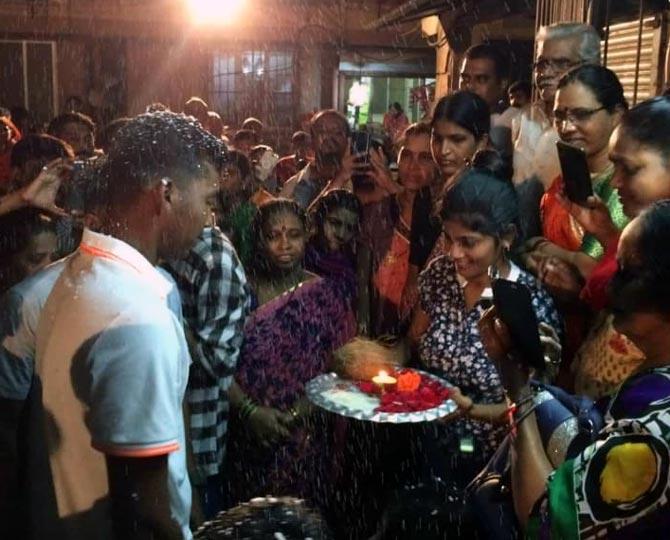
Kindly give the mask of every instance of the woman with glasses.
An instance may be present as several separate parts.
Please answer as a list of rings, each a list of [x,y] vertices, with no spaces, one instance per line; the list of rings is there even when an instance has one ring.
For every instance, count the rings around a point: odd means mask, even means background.
[[[593,193],[605,204],[618,230],[622,229],[628,220],[624,214],[617,192],[611,184],[614,173],[614,167],[609,158],[609,140],[627,108],[622,86],[614,72],[598,65],[583,65],[568,72],[559,80],[554,107],[554,124],[561,140],[584,150],[591,178]],[[549,258],[569,264],[576,275],[585,280],[604,253],[603,245],[591,234],[585,231],[567,211],[562,195],[564,179],[559,175],[543,196],[540,205],[543,237],[530,239],[526,244],[526,249],[522,259],[531,270],[535,270],[542,279],[543,271]],[[566,368],[586,336],[591,323],[583,310],[575,309],[573,303],[565,301],[560,304],[566,323],[566,340],[563,352],[566,363],[559,376],[560,384],[571,387],[572,377]]]
[[[572,364],[572,370],[575,376],[575,391],[595,399],[611,395],[623,380],[636,370],[644,359],[644,355],[629,339],[615,331],[612,325],[612,313],[607,308],[609,303],[607,291],[617,266],[616,253],[620,232],[610,216],[610,211],[601,199],[591,198],[586,207],[570,203],[566,206],[573,217],[606,247],[606,252],[585,282],[564,262],[551,258],[543,265],[542,280],[552,290],[560,290],[563,296],[571,295],[574,307],[581,312],[599,313],[585,341],[578,351]],[[624,115],[610,142],[610,157],[615,169],[612,184],[618,191],[625,215],[631,220],[656,201],[670,198],[670,167],[666,159],[670,151],[670,135],[666,127],[670,121],[670,97],[658,97],[638,104]]]
[[[570,71],[559,80],[554,109],[554,123],[561,140],[580,148],[585,152],[594,194],[606,204],[617,227],[621,229],[627,222],[616,191],[611,185],[614,168],[608,157],[608,145],[611,134],[618,125],[627,106],[622,87],[615,73],[608,69],[597,65],[584,65]],[[563,188],[563,179],[560,175],[553,182],[543,197],[540,206],[544,239],[531,239],[527,245],[531,252],[553,255],[574,264],[585,277],[604,253],[603,247],[594,236],[586,233],[570,215],[561,203],[560,194]]]

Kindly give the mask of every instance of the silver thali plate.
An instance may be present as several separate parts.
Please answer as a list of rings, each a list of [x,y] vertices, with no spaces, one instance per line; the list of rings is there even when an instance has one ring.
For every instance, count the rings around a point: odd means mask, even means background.
[[[336,373],[327,373],[317,376],[306,384],[306,394],[312,403],[330,412],[359,420],[382,423],[417,423],[431,421],[444,417],[454,412],[457,408],[455,402],[450,399],[445,400],[442,404],[437,407],[420,411],[404,413],[396,413],[376,412],[375,410],[379,405],[379,397],[366,394],[357,388],[355,381],[340,378]],[[431,378],[438,381],[445,386],[450,386],[445,380],[431,374],[418,370],[414,370],[423,377]]]

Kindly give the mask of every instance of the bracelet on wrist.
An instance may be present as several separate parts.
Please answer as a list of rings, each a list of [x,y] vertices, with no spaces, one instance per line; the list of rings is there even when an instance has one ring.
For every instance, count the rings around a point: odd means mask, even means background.
[[[242,421],[246,420],[256,411],[258,407],[251,399],[247,397],[243,401],[240,407],[238,413]]]
[[[248,413],[246,418],[247,420],[249,419],[258,411],[259,407],[259,406],[254,403]]]
[[[514,402],[517,407],[517,408],[533,400],[535,396],[534,392],[531,391],[526,394],[527,395],[521,396]]]
[[[536,406],[533,401],[535,394],[531,391],[525,395],[520,397],[516,402],[512,402],[507,409],[507,413],[506,413],[512,436],[516,436],[517,427],[529,414],[533,412]]]
[[[519,425],[531,415],[535,410],[537,406],[536,404],[532,404],[527,407],[522,411],[517,409],[517,413],[514,417],[512,428],[512,437],[516,436],[517,431]]]

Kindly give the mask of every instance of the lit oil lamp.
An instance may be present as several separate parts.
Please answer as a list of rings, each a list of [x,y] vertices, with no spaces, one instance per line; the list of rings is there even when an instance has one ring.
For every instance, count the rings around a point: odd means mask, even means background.
[[[372,382],[378,386],[379,386],[381,393],[384,393],[387,388],[397,383],[397,379],[391,376],[385,371],[381,370],[378,374],[372,378]]]

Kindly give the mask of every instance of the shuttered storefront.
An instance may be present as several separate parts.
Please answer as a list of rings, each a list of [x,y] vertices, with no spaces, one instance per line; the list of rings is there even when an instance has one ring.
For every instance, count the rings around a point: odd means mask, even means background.
[[[660,49],[661,37],[661,26],[654,17],[643,19],[641,38],[639,32],[640,24],[638,20],[611,25],[609,29],[609,37],[606,48],[603,40],[601,48],[603,56],[603,63],[617,74],[624,88],[625,94],[631,106],[657,94],[658,76],[658,70],[661,53]],[[636,72],[637,74],[637,89],[636,86]]]

